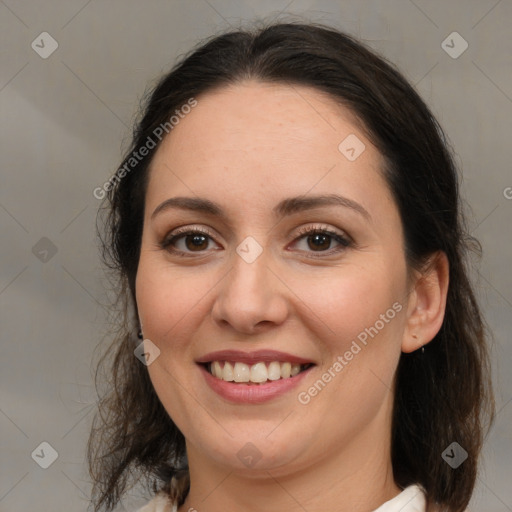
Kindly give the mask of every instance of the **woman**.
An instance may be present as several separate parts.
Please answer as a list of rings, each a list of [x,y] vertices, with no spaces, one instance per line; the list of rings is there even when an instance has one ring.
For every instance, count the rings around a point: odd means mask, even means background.
[[[103,396],[88,447],[96,510],[112,510],[133,479],[145,476],[157,495],[142,511],[294,510],[379,511],[464,511],[473,491],[484,432],[493,415],[484,327],[464,262],[469,248],[460,207],[456,170],[439,126],[415,91],[391,65],[346,35],[319,25],[277,24],[255,31],[232,32],[212,39],[179,63],[154,89],[125,160],[107,185],[108,207],[104,244],[120,281],[126,312],[121,332],[112,349],[112,390]]]

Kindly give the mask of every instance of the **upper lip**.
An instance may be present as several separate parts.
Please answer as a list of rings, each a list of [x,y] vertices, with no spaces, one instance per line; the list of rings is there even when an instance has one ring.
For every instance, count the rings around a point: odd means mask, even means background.
[[[239,362],[247,364],[254,364],[258,362],[270,362],[274,361],[285,362],[289,362],[297,364],[312,364],[311,360],[305,359],[288,353],[272,350],[259,350],[251,352],[247,352],[236,350],[223,350],[219,351],[211,352],[197,359],[196,362],[200,364],[210,363],[214,361],[230,361]]]

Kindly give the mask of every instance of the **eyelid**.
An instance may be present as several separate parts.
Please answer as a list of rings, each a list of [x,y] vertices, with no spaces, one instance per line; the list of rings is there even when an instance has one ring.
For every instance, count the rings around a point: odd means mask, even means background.
[[[209,228],[202,225],[187,225],[185,226],[177,227],[170,232],[165,238],[170,238],[182,234],[190,232],[199,232],[212,237],[212,238],[217,236],[214,231]]]
[[[303,226],[299,228],[296,235],[301,236],[318,232],[326,233],[334,236],[338,236],[344,239],[348,242],[353,243],[352,238],[343,230],[336,228],[323,224],[317,224],[311,225]],[[294,240],[298,237],[295,235]]]

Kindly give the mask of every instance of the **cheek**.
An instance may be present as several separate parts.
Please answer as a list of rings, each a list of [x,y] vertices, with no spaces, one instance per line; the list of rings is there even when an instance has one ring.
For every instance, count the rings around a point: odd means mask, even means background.
[[[204,305],[208,298],[207,291],[213,287],[215,281],[197,273],[186,273],[182,270],[173,269],[150,255],[141,257],[136,282],[136,297],[139,316],[143,324],[144,337],[150,339],[160,349],[160,356],[148,368],[149,375],[157,395],[176,425],[183,431],[188,431],[187,426],[191,423],[202,425],[204,429],[210,428],[207,424],[203,425],[205,419],[201,414],[201,410],[191,406],[189,393],[184,391],[183,382],[192,389],[197,389],[200,383],[193,380],[199,377],[197,373],[190,370],[195,367],[189,352],[193,347],[191,343],[201,318],[205,316]]]
[[[322,338],[330,352],[342,353],[350,348],[351,342],[358,339],[364,343],[365,337],[370,340],[378,335],[380,339],[387,338],[398,339],[397,334],[400,330],[402,324],[400,312],[404,309],[400,299],[403,295],[402,279],[400,275],[393,275],[380,271],[377,264],[366,267],[349,266],[334,273],[331,268],[329,276],[316,278],[297,279],[293,286],[303,303],[301,317],[316,318],[316,330],[321,329],[323,333],[317,337]]]
[[[136,282],[136,296],[139,315],[144,327],[144,335],[149,338],[163,350],[168,346],[167,340],[172,339],[173,349],[178,349],[180,344],[184,343],[190,335],[194,326],[194,319],[202,309],[202,305],[208,301],[208,293],[214,289],[215,279],[210,273],[206,272],[174,269],[150,256],[146,257],[142,254],[139,266]]]
[[[400,273],[383,275],[376,265],[363,268],[352,267],[325,280],[308,279],[307,288],[304,283],[299,293],[304,300],[301,318],[306,318],[306,310],[311,321],[309,328],[313,332],[322,356],[322,366],[310,387],[301,388],[299,402],[306,405],[302,413],[305,421],[309,414],[322,417],[324,430],[336,437],[341,432],[356,431],[372,420],[384,401],[389,400],[397,364],[400,356],[405,307],[402,302],[403,290],[403,279]],[[340,418],[348,418],[353,419],[340,428]]]

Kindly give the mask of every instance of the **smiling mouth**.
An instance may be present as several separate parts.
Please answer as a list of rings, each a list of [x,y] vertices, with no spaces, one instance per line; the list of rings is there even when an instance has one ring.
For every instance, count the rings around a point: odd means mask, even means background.
[[[269,382],[292,378],[313,366],[313,363],[303,364],[276,361],[266,362],[261,361],[251,365],[241,362],[219,361],[213,361],[203,364],[207,371],[216,378],[223,381],[249,385],[254,384],[264,384]]]

